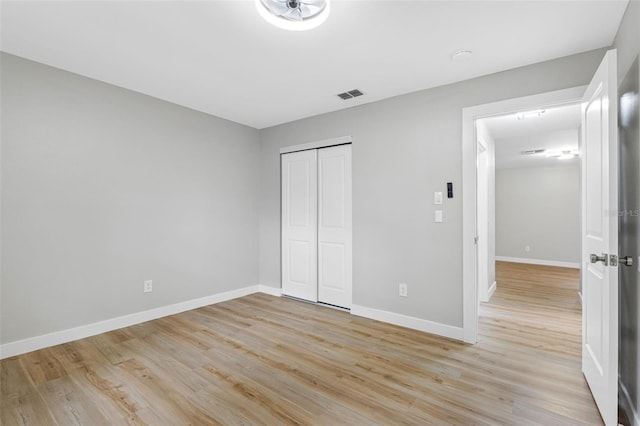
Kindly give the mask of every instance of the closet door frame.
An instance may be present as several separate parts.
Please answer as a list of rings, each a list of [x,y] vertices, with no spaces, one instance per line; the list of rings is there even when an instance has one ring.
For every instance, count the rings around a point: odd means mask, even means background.
[[[312,142],[301,144],[284,147],[280,149],[280,154],[282,154],[313,149],[317,149],[340,145],[345,144],[352,144],[352,136],[345,136],[341,137]]]

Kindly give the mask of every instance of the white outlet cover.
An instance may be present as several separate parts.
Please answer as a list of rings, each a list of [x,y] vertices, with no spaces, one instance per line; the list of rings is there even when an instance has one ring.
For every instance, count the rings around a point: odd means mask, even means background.
[[[399,295],[403,297],[406,297],[408,292],[407,284],[405,283],[399,283]]]
[[[443,211],[441,210],[435,210],[434,215],[434,220],[436,223],[440,223],[443,222]]]
[[[152,288],[153,284],[152,285],[152,280],[145,280],[143,286],[143,291],[146,292],[152,292]]]

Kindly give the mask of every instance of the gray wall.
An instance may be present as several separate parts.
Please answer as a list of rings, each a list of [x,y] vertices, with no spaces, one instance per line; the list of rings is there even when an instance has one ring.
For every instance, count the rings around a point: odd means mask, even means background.
[[[275,287],[280,287],[280,218],[279,147],[352,134],[353,142],[353,299],[355,304],[411,316],[453,326],[462,326],[462,232],[461,171],[462,162],[461,135],[462,107],[588,84],[605,51],[598,50],[410,94],[261,130],[260,227],[260,283]],[[446,191],[446,181],[453,181],[455,197],[444,201],[444,223],[433,223],[433,191]],[[409,298],[399,298],[398,282],[408,282]]]
[[[638,92],[640,85],[640,72],[638,66],[640,51],[640,1],[632,0],[628,6],[615,40],[614,45],[618,50],[618,81],[620,85],[619,95],[623,97],[627,93],[635,93],[635,116],[627,116],[625,120],[620,120],[621,168],[621,184],[620,211],[628,211],[620,217],[620,247],[619,254],[633,256],[636,261],[640,260],[640,218],[632,214],[640,209],[640,188],[638,184],[640,173],[640,108],[638,101]],[[640,343],[638,339],[640,320],[639,306],[640,302],[640,292],[637,287],[640,283],[640,267],[629,268],[620,266],[619,271],[620,320],[619,347],[619,370],[620,384],[624,391],[620,393],[621,404],[628,417],[633,420],[634,413],[637,417],[640,404]],[[627,95],[626,108],[631,111]],[[636,425],[640,419],[636,417]]]
[[[461,205],[461,108],[468,106],[586,84],[605,52],[598,50],[281,125],[259,131],[109,85],[7,55],[2,54],[2,271],[2,343],[13,341],[259,283],[280,287],[279,147],[345,135],[354,136],[354,303],[456,326],[462,326]],[[444,199],[444,224],[433,224],[432,192],[445,190],[446,181],[454,182],[455,199]],[[408,282],[410,298],[397,297],[397,283]],[[142,294],[142,280],[154,279],[154,293]]]
[[[496,169],[496,256],[501,257],[509,257],[575,263],[580,265],[580,173],[578,164],[564,167],[540,167]],[[525,252],[525,245],[530,245],[530,252]]]
[[[258,284],[258,200],[259,134],[257,130],[73,74],[2,53],[1,59],[2,155],[2,259],[1,342],[5,343],[242,287]],[[142,288],[144,279],[153,279],[154,291],[143,295]]]

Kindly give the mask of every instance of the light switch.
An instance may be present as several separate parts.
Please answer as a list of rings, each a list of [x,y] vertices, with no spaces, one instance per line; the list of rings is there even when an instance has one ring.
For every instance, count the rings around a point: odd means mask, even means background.
[[[434,219],[436,223],[440,223],[443,222],[443,211],[441,210],[435,210],[435,212]]]
[[[443,204],[443,193],[441,192],[434,192],[434,204],[438,205]]]

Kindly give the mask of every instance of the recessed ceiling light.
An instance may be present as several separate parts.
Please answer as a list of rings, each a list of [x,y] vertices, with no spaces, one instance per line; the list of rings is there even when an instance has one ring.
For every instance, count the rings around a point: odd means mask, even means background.
[[[283,29],[297,31],[309,30],[316,27],[325,22],[330,12],[330,0],[255,0],[255,4],[259,13],[265,20],[278,27]]]
[[[524,120],[528,118],[537,118],[542,116],[545,112],[545,110],[535,110],[537,111],[532,111],[520,113],[519,112],[516,116],[518,120]]]
[[[469,50],[460,50],[456,52],[451,56],[451,60],[455,62],[459,62],[469,60],[472,56],[473,52]]]
[[[565,160],[572,159],[578,156],[576,155],[578,154],[567,153],[565,154],[563,154],[557,157],[560,160]]]

